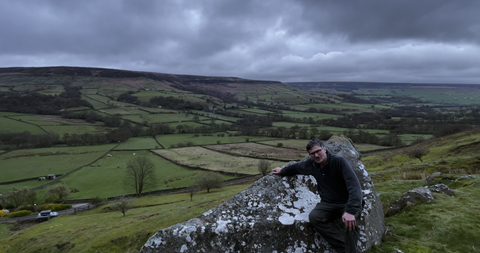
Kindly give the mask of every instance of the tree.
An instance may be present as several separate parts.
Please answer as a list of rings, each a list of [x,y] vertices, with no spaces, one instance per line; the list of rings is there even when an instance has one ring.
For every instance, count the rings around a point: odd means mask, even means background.
[[[48,189],[45,195],[45,200],[48,202],[53,202],[62,200],[67,197],[69,196],[70,192],[69,188],[65,185],[61,184],[62,185],[57,185],[52,187]]]
[[[123,196],[117,200],[113,205],[113,209],[118,211],[122,212],[122,213],[125,218],[125,214],[131,207],[130,205],[131,199],[127,198],[124,196]]]
[[[148,158],[143,156],[139,156],[132,159],[128,162],[126,170],[126,177],[124,182],[126,189],[133,189],[138,196],[146,190],[155,188],[157,183],[156,179],[155,166],[153,162]]]
[[[262,175],[263,176],[267,175],[269,172],[270,168],[273,163],[270,161],[264,160],[260,160],[257,166],[257,167],[259,171]]]
[[[37,197],[37,195],[35,191],[28,188],[29,187],[24,187],[23,191],[24,195],[24,199],[26,203],[30,205],[34,205],[36,201]]]
[[[15,186],[11,191],[6,194],[7,203],[13,205],[15,208],[19,206],[24,202],[25,198],[24,193],[21,189],[17,189]]]
[[[221,188],[223,185],[223,180],[221,175],[217,173],[213,172],[206,171],[204,172],[200,172],[197,176],[196,180],[196,184],[200,187],[207,190],[207,193],[209,193],[210,189],[217,188]]]
[[[190,196],[192,202],[193,200],[193,195],[199,190],[197,185],[194,184],[196,183],[195,180],[192,180],[192,182],[190,186],[187,191]]]
[[[429,153],[429,149],[427,148],[422,148],[418,147],[420,148],[415,148],[408,151],[407,150],[407,155],[411,158],[416,158],[423,162],[422,157]]]

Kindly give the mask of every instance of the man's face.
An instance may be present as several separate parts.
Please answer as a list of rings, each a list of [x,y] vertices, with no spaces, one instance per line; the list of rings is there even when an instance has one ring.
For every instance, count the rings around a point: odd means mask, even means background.
[[[327,159],[326,150],[325,148],[322,148],[318,146],[314,146],[308,151],[311,157],[316,163],[324,165]]]

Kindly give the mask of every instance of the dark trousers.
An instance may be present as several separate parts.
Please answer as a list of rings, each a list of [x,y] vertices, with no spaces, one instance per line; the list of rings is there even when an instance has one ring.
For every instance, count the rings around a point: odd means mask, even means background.
[[[345,204],[332,204],[321,202],[316,205],[309,215],[310,222],[318,233],[339,253],[357,253],[357,243],[359,230],[357,225],[353,231],[348,231],[345,227],[345,225],[341,219],[345,211]],[[359,213],[355,214],[356,221],[358,224],[359,219]],[[336,220],[340,218],[340,221]]]

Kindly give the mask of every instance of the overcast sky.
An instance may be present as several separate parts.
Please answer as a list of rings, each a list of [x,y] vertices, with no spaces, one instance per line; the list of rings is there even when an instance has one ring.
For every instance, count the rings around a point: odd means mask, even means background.
[[[471,83],[480,84],[480,1],[476,0],[234,0],[81,0],[77,1],[55,0],[0,0],[0,67],[26,66],[73,66],[98,67],[166,73],[220,76],[234,76],[244,78],[289,82],[294,81],[349,81]]]

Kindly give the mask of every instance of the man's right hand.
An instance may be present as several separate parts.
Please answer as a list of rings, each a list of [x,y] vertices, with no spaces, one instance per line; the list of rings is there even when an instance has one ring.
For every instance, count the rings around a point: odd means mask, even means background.
[[[273,174],[277,175],[281,175],[281,172],[282,168],[278,167],[277,167],[273,169],[272,172]]]

